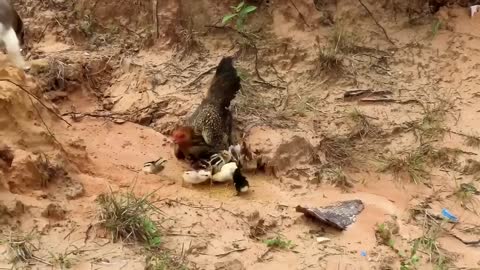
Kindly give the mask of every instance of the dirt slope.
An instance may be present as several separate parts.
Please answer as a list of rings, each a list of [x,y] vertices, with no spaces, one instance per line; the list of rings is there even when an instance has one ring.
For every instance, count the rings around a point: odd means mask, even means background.
[[[15,1],[27,28],[27,55],[34,67],[26,74],[8,65],[6,58],[0,57],[0,194],[1,268],[54,269],[146,269],[151,254],[170,253],[151,269],[204,269],[400,269],[479,269],[480,250],[473,244],[480,237],[478,212],[479,135],[477,78],[479,74],[480,16],[470,18],[468,9],[460,2],[430,7],[423,1],[306,1],[246,1],[258,7],[246,20],[243,32],[233,24],[224,28],[219,22],[236,1],[86,1],[48,1],[39,5],[31,0]],[[236,55],[243,88],[233,103],[236,135],[254,154],[248,175],[252,191],[245,196],[235,197],[233,185],[181,185],[181,173],[189,167],[174,158],[169,135],[177,122],[187,116],[200,101],[211,80],[216,63],[225,55]],[[163,234],[160,252],[131,241],[115,241],[98,219],[98,194],[132,190],[139,196],[155,191],[150,199],[160,211],[151,215]],[[314,207],[348,199],[362,199],[365,209],[344,233],[322,226],[294,211],[297,205]],[[18,242],[34,244],[33,257],[24,262],[11,262],[11,247],[15,235],[31,237]],[[164,171],[156,175],[141,173],[143,163],[161,157],[167,160]],[[456,225],[440,220],[443,207],[456,215],[460,222]],[[287,248],[271,248],[265,244],[277,237]],[[327,237],[331,241],[319,243],[316,237]]]

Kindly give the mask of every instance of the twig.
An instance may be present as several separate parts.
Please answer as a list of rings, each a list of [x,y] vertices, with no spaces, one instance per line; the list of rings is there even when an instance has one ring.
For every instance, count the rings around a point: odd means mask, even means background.
[[[199,236],[195,234],[191,234],[175,233],[167,233],[164,235],[169,236],[184,236],[193,237],[197,237]]]
[[[309,28],[310,28],[310,26],[307,22],[305,18],[301,12],[299,10],[295,4],[292,0],[290,0],[290,2],[296,10],[298,13],[300,17],[303,21],[305,25]]]
[[[254,80],[253,81],[253,82],[269,86],[273,88],[282,89],[286,89],[286,87],[273,85],[273,84],[266,81]]]
[[[185,87],[185,88],[190,86],[194,84],[203,78],[203,77],[217,68],[217,66],[214,66],[208,69],[208,70],[203,72],[197,76],[198,77],[183,87]]]
[[[85,237],[84,242],[86,245],[87,240],[88,242],[89,234],[90,230],[93,228],[93,224],[89,224],[89,226],[88,226],[86,231],[85,232]]]
[[[57,139],[51,131],[41,115],[40,111],[38,110],[30,96],[29,98],[30,100],[33,108],[34,108],[38,115],[40,119],[40,120],[44,126],[48,133],[52,138],[60,147],[63,151],[64,152],[66,153],[66,151],[63,146]]]
[[[228,255],[234,252],[241,252],[246,250],[248,248],[237,248],[239,249],[234,249],[226,252],[224,253],[216,254],[215,256],[219,257],[223,257]]]
[[[253,43],[252,37],[251,37],[245,33],[237,30],[231,27],[227,26],[209,25],[205,25],[205,27],[212,28],[228,30],[236,33],[240,35],[246,39],[251,43]]]
[[[391,40],[386,31],[384,27],[377,21],[372,13],[368,8],[362,1],[363,0],[358,0],[359,2],[367,12],[374,21],[378,27],[382,30],[387,40],[393,45],[395,45],[395,43]]]
[[[257,258],[257,262],[262,262],[265,258],[270,252],[273,248],[271,247],[269,247],[262,255]]]
[[[8,82],[16,86],[26,93],[31,97],[32,97],[37,101],[44,107],[58,118],[64,122],[69,126],[73,126],[70,123],[58,114],[52,109],[47,106],[37,97],[20,85],[8,79],[0,78],[0,81]],[[32,103],[33,105],[33,100]]]

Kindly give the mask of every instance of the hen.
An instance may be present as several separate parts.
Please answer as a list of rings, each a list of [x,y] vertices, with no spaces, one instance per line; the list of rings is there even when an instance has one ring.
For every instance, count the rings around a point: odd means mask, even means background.
[[[174,143],[174,150],[175,156],[179,159],[183,159],[187,158],[191,160],[208,159],[211,155],[228,148],[232,143],[231,133],[232,131],[232,114],[228,108],[231,102],[235,97],[240,88],[240,79],[233,64],[233,57],[223,57],[216,69],[214,77],[205,97],[201,103],[184,124],[175,130],[172,135]]]

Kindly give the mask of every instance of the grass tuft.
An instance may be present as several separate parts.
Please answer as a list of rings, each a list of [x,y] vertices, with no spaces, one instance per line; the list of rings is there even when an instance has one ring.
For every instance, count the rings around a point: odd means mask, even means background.
[[[184,264],[183,259],[177,257],[172,255],[169,252],[163,251],[159,253],[152,254],[146,257],[146,265],[145,270],[188,270],[188,267]]]
[[[27,263],[36,258],[33,252],[39,250],[33,243],[34,237],[32,233],[24,235],[25,234],[14,234],[12,233],[8,235],[4,235],[5,242],[7,243],[11,257],[11,262],[15,264],[20,262]]]
[[[319,148],[325,155],[327,161],[333,165],[341,167],[350,165],[353,160],[353,156],[352,156],[354,148],[353,142],[349,138],[337,137],[325,137],[320,143]]]
[[[291,240],[286,240],[282,238],[279,236],[277,236],[277,237],[265,240],[264,243],[270,248],[283,249],[287,249],[291,247],[292,245],[292,244]]]
[[[144,243],[149,247],[154,248],[159,247],[161,243],[161,235],[156,223],[148,216],[157,209],[147,200],[151,194],[139,198],[135,196],[134,192],[118,193],[111,192],[107,194],[102,194],[96,199],[100,207],[100,211],[99,215],[102,225],[111,232],[113,240],[116,241],[119,239],[128,240],[132,240]]]
[[[468,146],[476,148],[480,148],[480,137],[475,135],[469,135],[465,137],[465,144]]]
[[[367,137],[372,137],[378,135],[379,129],[374,125],[370,122],[369,117],[356,109],[355,109],[349,113],[347,115],[351,122],[353,122],[353,125],[348,136],[349,138],[354,139],[358,138],[363,139]]]
[[[381,168],[380,172],[391,172],[397,177],[403,173],[408,175],[411,180],[412,181],[417,184],[424,183],[429,179],[430,175],[426,169],[426,165],[428,161],[428,157],[430,149],[429,147],[420,146],[413,151],[409,152],[403,157],[392,156],[384,160],[384,164],[383,168]]]

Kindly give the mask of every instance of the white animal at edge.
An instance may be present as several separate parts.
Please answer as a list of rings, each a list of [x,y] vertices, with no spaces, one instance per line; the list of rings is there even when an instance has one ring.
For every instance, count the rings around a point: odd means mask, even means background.
[[[6,49],[8,56],[13,63],[19,68],[25,69],[29,69],[29,66],[27,66],[21,53],[21,45],[23,45],[24,39],[24,32],[23,23],[21,19],[18,14],[9,0],[0,0],[0,43],[3,43]]]

